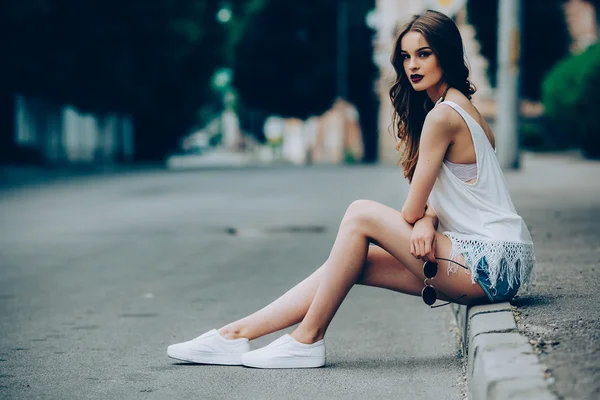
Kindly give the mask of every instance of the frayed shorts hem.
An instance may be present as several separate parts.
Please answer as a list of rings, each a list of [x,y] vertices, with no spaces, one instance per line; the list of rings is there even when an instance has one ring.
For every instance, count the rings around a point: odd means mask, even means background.
[[[513,285],[512,287],[509,287],[507,276],[503,276],[498,279],[495,287],[492,287],[489,277],[486,258],[485,257],[477,264],[477,274],[475,280],[480,286],[485,293],[490,303],[497,303],[511,300],[519,290],[520,284]]]

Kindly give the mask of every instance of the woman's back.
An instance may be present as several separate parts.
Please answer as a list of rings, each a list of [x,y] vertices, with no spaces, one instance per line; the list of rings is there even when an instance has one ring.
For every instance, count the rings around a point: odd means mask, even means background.
[[[528,281],[534,258],[531,236],[522,218],[517,214],[509,194],[504,177],[493,148],[484,129],[474,118],[455,102],[443,101],[435,107],[450,106],[464,121],[471,138],[472,155],[477,166],[477,176],[474,182],[464,182],[458,178],[446,164],[442,164],[439,174],[429,198],[429,203],[439,218],[438,230],[453,241],[453,256],[462,255],[467,259],[467,263],[472,266],[476,265],[485,257],[490,269],[490,277],[499,276],[500,268],[510,268],[509,276],[519,278],[521,282]],[[462,154],[468,162],[469,149],[466,145],[462,150]]]
[[[469,128],[465,121],[461,124],[465,127],[455,137],[453,145],[448,150],[445,159],[455,164],[470,164],[476,162],[476,158],[475,151]],[[495,148],[495,137],[490,127],[473,104],[461,93],[455,90],[450,90],[444,100],[451,101],[458,105],[481,127],[493,148]],[[457,118],[463,119],[457,115]]]

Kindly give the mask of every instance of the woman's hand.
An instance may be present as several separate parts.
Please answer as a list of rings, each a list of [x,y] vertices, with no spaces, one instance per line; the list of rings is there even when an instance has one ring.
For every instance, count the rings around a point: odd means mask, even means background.
[[[411,253],[415,258],[419,258],[424,261],[430,261],[437,263],[435,256],[435,249],[436,245],[435,232],[436,232],[434,220],[427,215],[415,222],[410,242],[410,249]]]

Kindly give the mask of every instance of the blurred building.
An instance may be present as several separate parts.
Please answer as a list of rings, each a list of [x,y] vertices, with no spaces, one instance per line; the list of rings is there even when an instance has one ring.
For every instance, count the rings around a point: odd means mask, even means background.
[[[133,156],[133,123],[130,117],[113,114],[102,116],[83,113],[70,106],[57,105],[43,99],[33,98],[17,95],[15,99],[14,110],[14,138],[15,148],[17,161],[28,163],[61,164],[110,164],[131,161]]]
[[[572,53],[579,53],[583,51],[598,40],[598,20],[597,11],[592,3],[582,0],[570,0],[563,5],[568,29],[572,39],[570,49]]]
[[[322,115],[318,117],[315,137],[312,145],[310,158],[312,163],[317,164],[339,164],[347,162],[359,162],[363,159],[364,153],[364,146],[359,118],[359,113],[356,107],[351,103],[340,98],[337,98],[331,108]]]
[[[309,156],[309,152],[310,144],[307,135],[307,131],[303,120],[296,118],[286,118],[283,124],[282,158],[296,165],[305,165]]]

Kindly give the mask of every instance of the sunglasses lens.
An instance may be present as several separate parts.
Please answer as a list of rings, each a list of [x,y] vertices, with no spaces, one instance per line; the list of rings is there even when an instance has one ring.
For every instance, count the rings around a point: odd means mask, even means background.
[[[438,266],[437,264],[430,261],[426,261],[424,265],[424,273],[425,277],[430,279],[436,276],[436,275],[438,271]]]
[[[422,292],[422,296],[423,300],[427,305],[431,305],[435,303],[437,299],[437,294],[435,290],[432,286],[427,286],[423,288]]]

